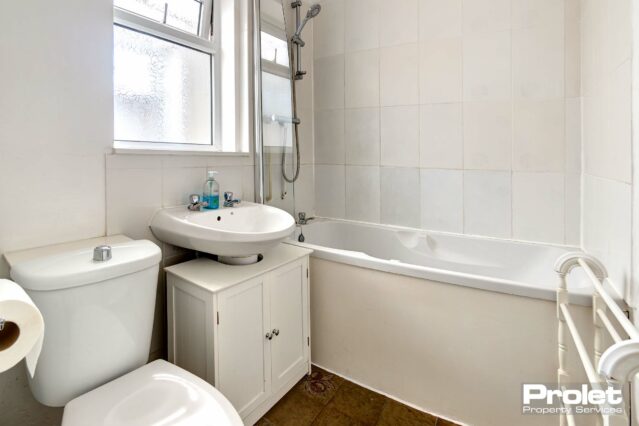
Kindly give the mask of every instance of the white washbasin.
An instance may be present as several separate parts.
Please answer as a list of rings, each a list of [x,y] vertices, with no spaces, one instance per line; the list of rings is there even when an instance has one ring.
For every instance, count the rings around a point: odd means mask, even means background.
[[[295,230],[295,221],[289,213],[275,207],[243,201],[234,207],[222,208],[214,210],[190,211],[184,206],[162,209],[157,211],[152,218],[150,226],[155,236],[162,241],[178,246],[199,251],[226,257],[246,257],[260,254],[287,238]]]

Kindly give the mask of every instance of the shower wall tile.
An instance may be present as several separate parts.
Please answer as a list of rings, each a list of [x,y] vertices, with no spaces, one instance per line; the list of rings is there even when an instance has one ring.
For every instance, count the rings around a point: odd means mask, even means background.
[[[344,53],[344,32],[345,28],[344,21],[345,17],[344,0],[323,0],[321,14],[313,21],[313,54],[315,58],[320,58]],[[303,32],[302,38],[310,38],[310,33]]]
[[[314,104],[316,110],[341,108],[344,108],[344,84],[345,80],[344,55],[338,55],[317,59],[314,63]]]
[[[344,164],[345,153],[344,144],[344,109],[330,110],[316,111],[315,116],[315,141],[314,145],[315,151],[315,164]]]
[[[419,167],[419,106],[399,106],[397,107],[386,107],[381,109],[381,165],[389,166],[410,167]]]
[[[428,40],[420,43],[420,103],[458,102],[462,100],[462,38],[457,38]]]
[[[363,108],[361,109],[345,109],[345,158],[346,164],[353,165],[380,165],[380,108]]]
[[[302,163],[323,167],[316,175],[314,202],[319,211],[334,216],[497,237],[576,244],[580,242],[580,181],[582,149],[582,87],[591,98],[604,89],[610,94],[606,102],[584,102],[584,138],[589,138],[586,165],[594,172],[628,180],[626,167],[610,170],[628,144],[624,125],[628,111],[623,84],[598,86],[597,74],[606,71],[626,82],[629,55],[621,41],[629,26],[617,24],[607,40],[600,39],[601,28],[587,31],[582,38],[597,41],[599,47],[582,52],[580,5],[578,0],[338,0],[328,0],[320,16],[312,21],[315,53],[311,70],[314,83],[310,94],[307,80],[303,102],[313,98],[315,149],[302,148]],[[342,183],[343,195],[328,192],[318,180],[327,176]],[[554,185],[531,199],[526,198],[534,183]],[[616,4],[606,15],[620,21],[624,8]],[[592,65],[582,74],[581,63]],[[611,147],[603,136],[616,139]],[[543,206],[541,214],[531,213]]]
[[[510,238],[512,234],[511,222],[512,218],[511,203],[512,195],[511,172],[485,171],[464,171],[464,232],[468,234],[480,235],[504,238]]]
[[[462,0],[448,0],[444,1],[438,0],[421,0],[419,4],[419,29],[420,41],[441,38],[450,38],[462,36]]]
[[[419,19],[417,11],[418,9],[418,0],[394,0],[392,1],[382,0],[380,4],[380,16],[383,17],[383,23],[380,27],[380,46],[391,46],[417,42],[419,35],[419,29],[418,25]]]
[[[371,49],[375,49],[379,47],[380,11],[380,4],[386,0],[345,0],[345,51],[348,52]]]
[[[378,223],[380,220],[380,168],[376,166],[346,166],[346,219]]]
[[[295,212],[305,212],[309,215],[313,215],[315,211],[315,201],[314,178],[314,165],[301,165],[299,177],[294,186],[295,206]]]
[[[512,5],[512,25],[513,29],[519,29],[543,27],[553,27],[559,25],[563,25],[564,19],[564,9],[571,0],[513,0]]]
[[[347,108],[374,107],[379,106],[379,50],[373,49],[374,50],[359,51],[346,54],[345,65],[345,104]]]
[[[463,49],[463,80],[464,100],[469,101],[492,100],[510,100],[512,91],[511,72],[512,67],[511,58],[511,33],[506,31],[487,34],[472,35],[464,38]]]
[[[559,99],[564,97],[564,29],[563,22],[560,24],[549,27],[533,28],[513,31],[513,97],[529,99]]]
[[[418,44],[406,44],[406,45],[383,48],[380,52],[380,101],[382,106],[409,105],[415,105],[419,103],[419,52]]]
[[[486,33],[505,31],[511,29],[511,0],[463,0],[462,11],[463,9],[463,30],[465,34]]]
[[[462,233],[463,231],[463,172],[460,170],[432,170],[422,169],[420,174],[421,202],[421,227],[424,229],[440,231]]]
[[[420,180],[419,169],[415,168],[403,168],[381,167],[381,222],[387,224],[398,225],[412,227],[419,227],[420,223],[420,203],[416,202],[420,196]]]
[[[528,173],[514,172],[513,177],[513,238],[523,240],[539,240],[560,244],[564,242],[565,201],[564,185],[565,185],[563,173]]]
[[[315,193],[315,208],[316,214],[323,217],[338,218],[345,218],[345,166],[341,165],[315,165],[315,181],[314,185]]]
[[[469,169],[496,170],[510,170],[512,153],[512,107],[510,102],[466,102],[464,106],[464,168]]]
[[[562,98],[557,100],[535,101],[517,101],[514,105],[514,116],[513,169],[519,171],[536,171],[563,172],[565,159],[564,110],[565,106]]]
[[[420,166],[426,168],[463,169],[463,138],[462,103],[452,103],[450,104],[441,104],[421,105],[420,110]]]
[[[298,107],[298,117],[301,121],[298,127],[299,138],[300,158],[301,164],[312,164],[314,161],[314,146],[313,142],[314,138],[314,116],[312,108],[304,108]]]

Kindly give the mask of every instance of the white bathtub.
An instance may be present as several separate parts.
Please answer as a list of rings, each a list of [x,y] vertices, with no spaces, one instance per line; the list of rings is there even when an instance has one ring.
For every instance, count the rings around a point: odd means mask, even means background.
[[[294,243],[315,249],[314,257],[382,271],[502,293],[554,301],[556,296],[557,276],[553,269],[555,260],[565,252],[579,250],[574,248],[432,232],[406,228],[338,220],[316,219],[296,230]],[[576,270],[568,279],[571,302],[586,305],[591,303],[592,288],[582,271]],[[303,244],[297,242],[301,232],[306,240]]]
[[[522,383],[554,383],[557,376],[557,329],[555,289],[558,279],[553,270],[554,259],[572,248],[470,237],[346,221],[317,219],[301,228],[306,242],[290,241],[313,249],[310,271],[311,319],[311,354],[313,363],[422,410],[466,424],[482,426],[537,426],[558,424],[557,417],[521,415]],[[586,343],[592,340],[591,308],[577,305],[570,308]],[[590,305],[589,293],[580,276],[570,276],[568,280],[574,303]],[[585,381],[573,347],[569,347],[569,364],[575,384]],[[580,424],[592,424],[590,419],[580,419]]]

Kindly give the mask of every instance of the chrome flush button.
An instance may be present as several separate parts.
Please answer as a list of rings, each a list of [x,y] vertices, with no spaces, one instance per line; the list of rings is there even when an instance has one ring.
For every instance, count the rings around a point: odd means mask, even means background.
[[[102,245],[95,247],[93,253],[93,260],[101,262],[110,260],[112,257],[112,249],[110,246],[106,245]]]

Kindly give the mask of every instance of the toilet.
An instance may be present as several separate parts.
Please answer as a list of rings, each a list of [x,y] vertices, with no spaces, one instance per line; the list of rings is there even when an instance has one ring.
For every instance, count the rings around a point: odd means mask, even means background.
[[[122,235],[5,254],[11,269],[11,278],[25,289],[42,313],[45,323],[45,337],[34,377],[29,377],[29,384],[34,397],[45,406],[64,407],[62,426],[109,425],[117,426],[160,425],[243,425],[238,413],[220,392],[202,379],[166,361],[158,360],[147,364],[151,342],[158,274],[161,252],[155,244],[146,240],[132,240]]]

